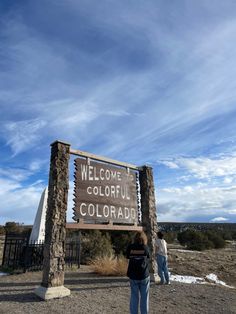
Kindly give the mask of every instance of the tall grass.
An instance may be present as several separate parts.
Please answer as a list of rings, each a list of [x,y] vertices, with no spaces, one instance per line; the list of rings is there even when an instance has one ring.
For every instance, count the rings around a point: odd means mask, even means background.
[[[106,256],[102,257],[98,257],[90,262],[89,264],[93,271],[98,274],[102,275],[111,276],[126,276],[128,263],[127,259],[123,256],[116,257],[112,256]]]

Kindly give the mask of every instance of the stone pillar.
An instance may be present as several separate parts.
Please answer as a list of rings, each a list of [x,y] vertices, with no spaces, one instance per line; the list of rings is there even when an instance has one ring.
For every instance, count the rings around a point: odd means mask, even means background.
[[[69,169],[70,145],[59,141],[57,141],[51,144],[51,154],[50,169],[48,191],[48,198],[46,218],[45,238],[43,272],[43,277],[41,285],[34,292],[43,299],[46,300],[54,298],[58,298],[66,296],[70,294],[70,290],[64,287],[65,250],[66,230],[66,215],[68,194],[69,182]]]
[[[157,274],[157,266],[155,254],[155,243],[157,236],[157,218],[156,211],[155,192],[152,168],[147,166],[143,166],[139,172],[139,173],[141,200],[142,225],[143,226],[148,239],[148,245],[150,250],[151,256],[150,260],[151,280],[157,282],[160,280]]]

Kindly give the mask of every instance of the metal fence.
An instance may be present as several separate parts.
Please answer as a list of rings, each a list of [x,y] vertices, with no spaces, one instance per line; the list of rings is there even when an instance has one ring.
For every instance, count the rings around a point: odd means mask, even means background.
[[[6,235],[3,254],[2,265],[4,267],[16,270],[21,268],[24,272],[31,271],[42,270],[43,266],[43,258],[44,242],[29,242],[29,234],[19,234],[7,233]],[[78,235],[77,237],[71,238],[66,239],[66,247],[65,262],[67,266],[71,267],[75,264],[79,269],[80,265],[80,236]]]

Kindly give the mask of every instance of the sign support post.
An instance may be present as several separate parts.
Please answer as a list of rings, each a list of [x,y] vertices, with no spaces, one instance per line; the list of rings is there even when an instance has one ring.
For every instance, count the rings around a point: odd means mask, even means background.
[[[139,173],[140,184],[141,202],[142,224],[144,228],[147,235],[148,240],[148,244],[150,251],[151,256],[150,260],[151,276],[151,280],[157,282],[159,281],[159,277],[157,274],[157,266],[155,250],[155,245],[157,234],[157,217],[156,213],[155,192],[154,186],[153,173],[152,168],[147,166],[142,166]]]
[[[62,297],[70,295],[70,290],[64,287],[64,271],[65,263],[64,259],[65,255],[66,225],[66,215],[68,194],[69,182],[69,168],[70,148],[70,144],[58,141],[51,144],[51,158],[49,180],[48,202],[46,218],[45,241],[44,252],[43,275],[41,286],[35,290],[35,294],[45,300]]]

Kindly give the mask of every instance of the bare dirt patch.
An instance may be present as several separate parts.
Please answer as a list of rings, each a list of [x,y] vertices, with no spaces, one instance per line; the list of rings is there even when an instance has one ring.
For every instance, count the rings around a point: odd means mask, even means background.
[[[175,274],[196,276],[203,277],[213,272],[220,280],[224,281],[227,285],[231,285],[236,287],[236,242],[228,242],[226,248],[222,249],[217,249],[204,251],[200,252],[194,251],[186,251],[181,247],[177,245],[169,245],[169,265],[171,273]]]

